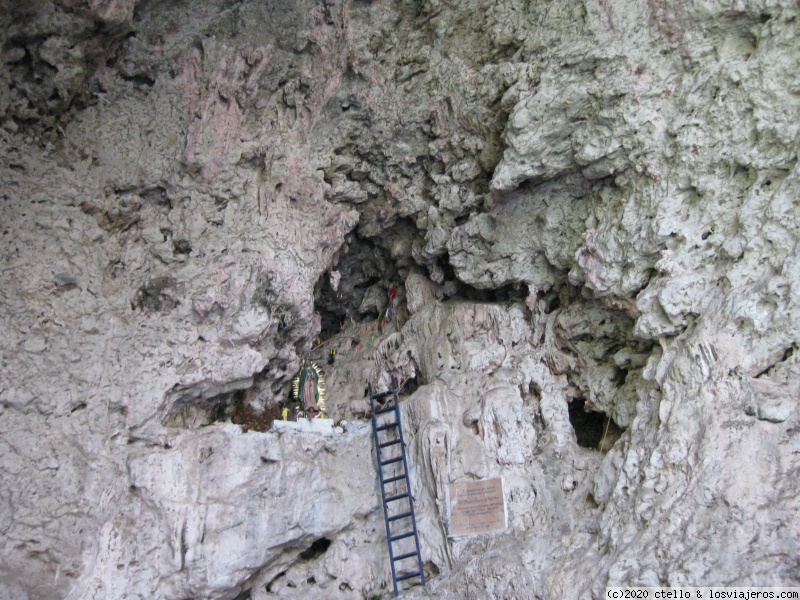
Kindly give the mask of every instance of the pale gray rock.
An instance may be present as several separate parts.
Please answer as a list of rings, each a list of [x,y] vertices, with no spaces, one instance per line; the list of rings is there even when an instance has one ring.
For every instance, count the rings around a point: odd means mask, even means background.
[[[742,3],[450,1],[208,1],[94,0],[82,3],[43,1],[0,5],[0,188],[0,557],[0,598],[320,598],[370,598],[390,592],[391,584],[364,386],[399,383],[428,589],[405,592],[408,598],[599,598],[607,585],[799,585],[798,474],[800,229],[798,6],[787,0]],[[327,373],[332,433],[243,431],[243,411],[269,421],[317,338],[337,335],[335,361],[325,361],[331,343],[312,353]],[[444,505],[447,484],[502,476],[510,515],[507,533],[449,539]],[[393,315],[382,331],[375,323],[390,301]]]

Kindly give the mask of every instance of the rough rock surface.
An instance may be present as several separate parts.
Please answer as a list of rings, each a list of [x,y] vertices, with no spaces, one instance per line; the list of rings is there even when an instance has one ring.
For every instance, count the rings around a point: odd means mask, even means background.
[[[391,589],[363,386],[399,376],[429,593],[440,598],[595,598],[609,585],[800,585],[800,501],[794,483],[800,473],[800,207],[800,69],[798,5],[787,0],[737,2],[650,0],[543,2],[520,0],[201,0],[174,3],[151,0],[0,1],[0,182],[0,323],[0,599],[372,598]],[[269,422],[318,336],[335,339],[336,360],[324,362],[329,345],[315,351],[328,375],[330,416],[349,423],[331,436],[254,431],[244,424]],[[505,534],[448,539],[443,496],[448,482],[504,477],[510,528]],[[375,329],[392,287],[398,291],[387,327]]]

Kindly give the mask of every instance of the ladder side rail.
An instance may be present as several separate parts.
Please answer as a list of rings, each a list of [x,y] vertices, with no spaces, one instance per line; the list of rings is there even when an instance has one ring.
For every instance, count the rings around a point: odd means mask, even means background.
[[[383,473],[383,469],[381,465],[381,454],[379,444],[379,436],[377,420],[375,413],[375,406],[371,383],[368,386],[372,414],[373,433],[376,452],[376,456],[381,492],[381,502],[383,509],[385,526],[387,537],[387,542],[389,553],[391,574],[394,591],[394,595],[398,597],[398,590],[394,557],[392,546],[390,521],[388,519],[388,507],[385,500],[386,494]]]
[[[401,442],[401,449],[403,460],[403,467],[407,477],[407,489],[409,494],[408,498],[412,523],[419,575],[423,588],[425,585],[425,579],[424,575],[419,541],[412,495],[411,490],[411,481],[406,458],[405,445],[402,428],[400,407],[397,401],[397,396],[395,391],[395,403],[396,415],[398,426],[398,431]]]

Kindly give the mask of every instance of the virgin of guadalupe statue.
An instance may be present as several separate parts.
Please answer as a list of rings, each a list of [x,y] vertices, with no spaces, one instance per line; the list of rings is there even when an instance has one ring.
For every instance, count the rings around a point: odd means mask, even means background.
[[[325,413],[325,382],[323,373],[317,364],[312,361],[303,360],[300,371],[293,381],[293,394],[295,401],[299,403],[299,407],[301,411],[306,413],[310,418],[326,418]]]

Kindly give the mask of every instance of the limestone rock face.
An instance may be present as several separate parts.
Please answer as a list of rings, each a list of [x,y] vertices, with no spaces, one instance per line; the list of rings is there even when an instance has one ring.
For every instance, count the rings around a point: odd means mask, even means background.
[[[17,2],[0,2],[0,182],[0,599],[373,598],[392,589],[364,384],[383,388],[398,379],[422,552],[433,598],[593,598],[610,585],[800,585],[800,501],[794,486],[800,467],[800,251],[800,99],[799,6],[786,0],[733,3],[626,0],[615,2],[276,0],[44,0]],[[503,477],[510,524],[502,535],[448,538],[446,486],[490,476]],[[291,379],[309,355],[326,370],[333,434],[266,429],[289,396]]]
[[[217,424],[196,433],[185,432],[165,442],[161,448],[131,454],[128,462],[129,492],[136,500],[100,527],[100,549],[91,573],[84,575],[83,595],[87,589],[111,598],[138,595],[142,597],[228,597],[258,571],[260,584],[278,589],[289,584],[304,588],[305,597],[336,597],[341,589],[376,588],[384,573],[380,549],[370,530],[383,526],[376,511],[378,501],[371,469],[370,429],[363,424],[337,437],[298,432],[242,434],[238,425]],[[364,569],[353,578],[328,556],[349,556]],[[317,586],[307,585],[310,576],[320,580]],[[155,552],[153,559],[143,559],[142,553]],[[304,575],[301,582],[296,576],[298,570]]]

